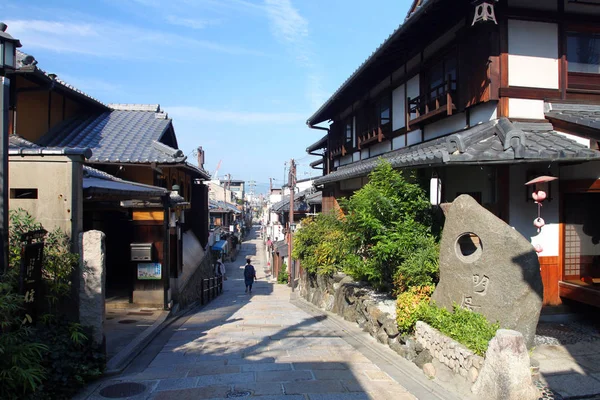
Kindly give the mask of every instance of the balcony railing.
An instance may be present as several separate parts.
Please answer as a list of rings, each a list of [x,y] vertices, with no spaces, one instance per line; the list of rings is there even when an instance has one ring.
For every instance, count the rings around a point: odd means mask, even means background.
[[[332,146],[330,153],[330,158],[333,159],[334,157],[341,156],[345,156],[347,152],[347,151],[344,144],[343,143],[338,141],[338,142],[333,143]]]
[[[456,87],[457,81],[449,74],[446,81],[430,89],[424,94],[415,98],[408,98],[407,126],[410,130],[410,125],[416,125],[424,121],[440,115],[445,115],[450,116],[456,108],[454,101],[456,94]],[[411,119],[415,115],[417,116]]]
[[[366,130],[359,134],[357,140],[358,149],[362,149],[372,143],[378,142],[382,142],[387,134],[391,132],[391,122],[387,122],[389,123],[372,128]]]

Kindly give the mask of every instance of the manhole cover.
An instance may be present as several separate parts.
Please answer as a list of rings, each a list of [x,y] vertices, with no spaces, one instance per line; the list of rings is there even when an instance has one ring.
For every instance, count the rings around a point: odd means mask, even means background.
[[[232,398],[249,397],[252,393],[253,392],[247,391],[232,391],[227,394],[227,398]]]
[[[118,321],[118,323],[123,324],[130,324],[138,322],[136,321],[138,320],[129,319],[126,319]]]
[[[99,392],[100,396],[107,398],[124,398],[134,396],[143,393],[146,389],[145,385],[139,383],[131,382],[125,382],[111,385],[104,388]]]

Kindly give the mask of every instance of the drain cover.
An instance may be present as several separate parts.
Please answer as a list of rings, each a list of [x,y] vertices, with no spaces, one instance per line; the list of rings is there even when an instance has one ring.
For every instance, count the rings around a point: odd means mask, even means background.
[[[134,396],[142,393],[146,390],[146,386],[142,384],[133,382],[125,382],[111,385],[104,388],[99,392],[100,396],[107,398],[124,398]]]
[[[252,393],[253,392],[247,391],[232,391],[227,394],[227,398],[232,398],[249,397]]]
[[[123,324],[130,324],[138,322],[136,321],[138,320],[129,319],[126,319],[118,321],[118,323]]]

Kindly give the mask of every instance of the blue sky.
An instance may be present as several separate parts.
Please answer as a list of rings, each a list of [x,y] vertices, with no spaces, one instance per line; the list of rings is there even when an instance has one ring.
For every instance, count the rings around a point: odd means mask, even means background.
[[[194,161],[191,151],[201,145],[206,152],[206,169],[212,172],[222,159],[219,175],[231,174],[232,178],[257,181],[257,192],[265,192],[270,178],[275,178],[274,185],[280,186],[284,176],[284,163],[293,157],[298,160],[298,175],[300,179],[320,174],[307,165],[316,158],[307,156],[305,148],[320,138],[323,132],[308,129],[305,121],[404,19],[411,0],[258,0],[105,0],[77,1],[55,0],[51,2],[38,0],[19,1],[3,0],[0,5],[0,19],[7,23],[9,33],[21,40],[24,52],[34,55],[41,67],[105,103],[159,103],[173,120],[180,147]]]

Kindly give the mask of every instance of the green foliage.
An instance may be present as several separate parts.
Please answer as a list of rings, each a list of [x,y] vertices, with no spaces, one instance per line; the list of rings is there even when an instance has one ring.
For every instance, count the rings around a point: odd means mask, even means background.
[[[422,304],[428,304],[434,289],[434,286],[415,286],[398,296],[396,304],[397,316],[396,318],[398,326],[400,332],[409,333],[413,331],[419,315],[417,311]]]
[[[68,399],[88,381],[100,375],[104,365],[104,354],[92,345],[91,336],[78,324],[68,322],[60,310],[60,305],[69,299],[71,288],[71,277],[79,256],[70,252],[70,242],[68,236],[59,230],[47,234],[44,252],[43,279],[47,303],[46,312],[40,316],[35,325],[31,324],[31,317],[23,312],[24,297],[18,294],[18,280],[21,255],[21,234],[29,231],[41,229],[41,225],[23,209],[10,212],[9,243],[9,266],[0,283],[0,399]]]
[[[433,287],[412,288],[397,298],[397,320],[399,331],[403,333],[412,333],[417,321],[423,321],[444,334],[464,345],[475,353],[482,356],[485,354],[489,342],[494,336],[499,327],[498,323],[491,323],[482,315],[455,305],[452,312],[430,303],[430,296],[433,291]]]
[[[44,355],[42,366],[47,370],[47,375],[35,396],[36,399],[46,400],[63,399],[70,399],[88,382],[98,377],[102,374],[105,362],[103,353],[99,347],[93,344],[91,337],[91,333],[79,324],[69,322],[63,318],[51,324],[39,327],[34,340],[44,342],[49,348]]]
[[[301,228],[297,230],[294,236],[293,257],[300,260],[302,267],[309,273],[314,274],[329,275],[342,269],[347,258],[351,256],[352,252],[351,244],[344,230],[343,222],[334,215],[330,214],[320,214],[314,217],[303,219]]]
[[[350,268],[345,270],[355,278],[365,280],[379,288],[388,289],[394,281],[401,284],[402,290],[411,285],[425,286],[436,282],[438,273],[437,262],[437,250],[436,241],[431,232],[431,209],[425,192],[419,184],[415,183],[416,179],[413,173],[406,178],[402,173],[394,170],[388,162],[382,161],[369,176],[369,183],[348,199],[340,202],[346,214],[344,229],[352,248],[356,249],[356,254],[361,262],[356,259],[349,261]],[[418,267],[420,262],[427,262],[422,268]]]
[[[278,274],[277,281],[280,284],[287,284],[289,279],[289,275],[287,271],[287,266],[285,263],[283,263],[281,269]]]

